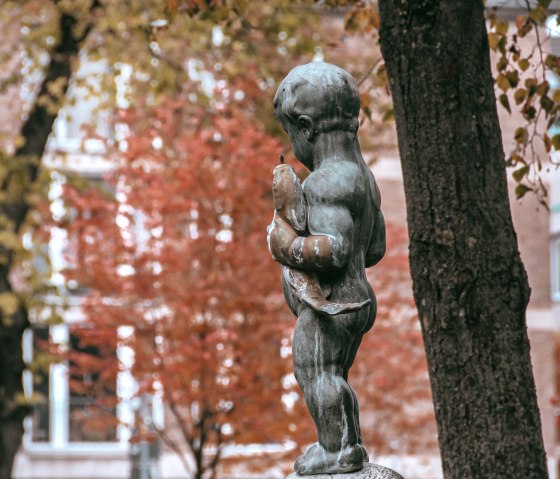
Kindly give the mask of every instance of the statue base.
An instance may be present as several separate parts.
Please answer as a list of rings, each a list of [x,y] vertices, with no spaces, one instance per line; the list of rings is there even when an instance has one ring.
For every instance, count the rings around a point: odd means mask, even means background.
[[[359,471],[350,473],[332,474],[320,474],[309,476],[301,476],[295,472],[289,475],[286,479],[404,479],[400,474],[386,467],[371,463],[364,463],[364,467]]]

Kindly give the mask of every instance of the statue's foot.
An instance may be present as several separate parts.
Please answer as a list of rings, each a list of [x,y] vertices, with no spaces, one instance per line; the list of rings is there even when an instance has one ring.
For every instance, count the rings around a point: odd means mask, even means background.
[[[361,449],[363,456],[363,462],[368,463],[369,463],[369,456],[365,447],[361,444],[359,444],[359,446]]]
[[[318,443],[314,443],[301,455],[297,458],[294,464],[294,469],[297,473],[302,467],[306,460],[306,457],[309,457],[316,453],[313,451],[318,448],[319,444]]]
[[[362,448],[363,446],[357,445],[350,447],[338,452],[332,453],[325,450],[319,443],[315,443],[302,455],[295,461],[294,470],[300,475],[348,473],[363,469],[364,455]]]

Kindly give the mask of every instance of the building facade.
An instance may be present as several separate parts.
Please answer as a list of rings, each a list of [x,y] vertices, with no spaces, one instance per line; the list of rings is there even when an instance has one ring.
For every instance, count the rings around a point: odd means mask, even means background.
[[[104,479],[147,478],[173,479],[185,476],[179,460],[168,450],[160,451],[129,445],[134,415],[141,414],[150,420],[164,421],[163,409],[152,400],[146,413],[146,403],[133,402],[134,382],[124,369],[117,379],[115,390],[119,400],[115,412],[119,422],[112,428],[94,431],[84,428],[82,411],[91,398],[74,394],[68,386],[71,365],[67,363],[52,364],[40,383],[26,376],[26,388],[41,393],[48,401],[38,404],[27,421],[23,447],[16,458],[14,479]],[[558,460],[560,453],[558,438],[558,419],[560,415],[558,363],[560,351],[560,171],[552,170],[544,178],[550,193],[550,214],[530,194],[520,201],[511,196],[512,211],[522,257],[527,270],[532,291],[527,318],[544,438],[552,479],[558,478]],[[93,181],[99,181],[113,167],[104,156],[103,141],[84,139],[81,125],[88,122],[96,105],[76,100],[73,107],[63,112],[58,120],[44,160],[47,165],[62,174],[66,171],[78,172]],[[372,168],[377,179],[383,200],[383,211],[388,221],[404,225],[406,220],[404,192],[398,153],[395,146],[379,152]],[[59,313],[65,317],[65,323],[48,329],[29,331],[24,338],[26,359],[31,360],[38,340],[50,338],[52,342],[78,348],[72,340],[72,327],[82,323],[79,295],[69,292],[69,306]],[[375,457],[376,462],[401,471],[406,478],[438,479],[442,477],[437,453],[424,457]],[[504,147],[508,152],[519,118],[500,110]],[[60,281],[55,269],[64,267],[59,245],[65,245],[64,231],[59,231],[52,245],[55,271],[53,281]],[[102,114],[96,127],[97,133],[111,141],[116,133],[104,124]],[[93,77],[104,72],[103,64],[89,64],[80,74]],[[126,367],[130,354],[123,348],[114,352]],[[512,20],[520,11],[514,3],[506,13]],[[231,477],[247,477],[247,471],[236,471]],[[53,201],[56,201],[57,178],[53,178]],[[282,477],[282,471],[278,470],[265,477]],[[139,461],[144,461],[146,468],[138,468]],[[52,307],[57,307],[56,298],[52,298]],[[81,95],[71,89],[69,95]],[[84,377],[82,381],[95,381]],[[127,335],[124,330],[117,334]]]

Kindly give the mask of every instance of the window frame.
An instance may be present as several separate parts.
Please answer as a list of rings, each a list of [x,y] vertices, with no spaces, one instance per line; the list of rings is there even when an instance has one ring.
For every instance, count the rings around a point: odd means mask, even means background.
[[[70,393],[68,381],[69,367],[68,362],[62,362],[50,365],[48,374],[49,380],[48,406],[49,412],[49,440],[38,442],[33,440],[33,417],[29,416],[24,421],[25,430],[23,440],[23,444],[25,451],[31,454],[57,454],[99,454],[115,456],[128,455],[131,432],[130,426],[134,416],[130,398],[134,388],[129,387],[133,381],[129,365],[125,366],[118,374],[117,381],[117,394],[119,401],[116,409],[119,422],[116,433],[116,440],[108,442],[88,442],[70,441]],[[50,327],[50,340],[64,347],[68,345],[71,324],[59,324]],[[24,352],[24,358],[28,361],[32,359],[33,341],[33,331],[29,329],[24,332],[23,340]],[[33,376],[31,371],[24,371],[24,378],[25,391],[28,396],[33,393]],[[117,359],[119,356],[119,347],[117,347]],[[118,335],[122,335],[119,327]]]

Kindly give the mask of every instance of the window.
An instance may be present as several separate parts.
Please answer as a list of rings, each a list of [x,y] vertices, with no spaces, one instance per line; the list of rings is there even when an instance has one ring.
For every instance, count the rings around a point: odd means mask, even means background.
[[[33,409],[32,419],[32,440],[35,442],[48,442],[50,437],[49,398],[49,374],[48,367],[44,365],[33,372],[33,391],[35,394],[35,399],[36,403]],[[33,332],[33,350],[35,357],[35,363],[39,364],[42,362],[39,356],[41,351],[45,349],[45,344],[48,343],[49,335],[49,330],[45,327],[38,327]]]
[[[49,141],[49,149],[63,153],[77,153],[82,152],[101,155],[105,152],[104,141],[113,139],[113,132],[111,124],[110,106],[111,102],[103,88],[110,79],[112,73],[104,60],[93,60],[85,50],[79,54],[80,64],[69,86],[67,94],[67,101],[57,118],[54,125],[54,134]]]
[[[35,270],[44,274],[50,274],[49,283],[58,289],[58,293],[66,299],[72,295],[78,300],[89,292],[87,285],[81,283],[80,279],[75,277],[77,271],[83,270],[84,241],[89,242],[103,241],[109,245],[106,237],[101,237],[95,230],[91,230],[98,236],[84,234],[84,230],[70,227],[50,226],[49,231],[50,239],[48,243],[48,263],[40,254],[35,254],[33,258],[33,265]],[[108,213],[105,209],[92,207],[77,209],[65,202],[63,192],[68,183],[72,184],[73,177],[79,177],[83,198],[87,198],[89,194],[114,196],[115,190],[101,177],[82,177],[73,173],[69,174],[52,170],[50,174],[50,183],[49,192],[50,210],[53,220],[65,223],[64,218],[70,218],[67,224],[72,224],[77,218],[86,217],[96,221],[100,225],[111,225],[115,222],[113,213]]]
[[[90,450],[122,453],[128,451],[129,428],[133,415],[129,400],[134,390],[129,364],[124,365],[120,359],[119,346],[113,353],[115,361],[119,361],[118,373],[115,373],[114,386],[107,387],[105,392],[114,395],[114,399],[106,404],[100,405],[94,392],[99,383],[97,374],[77,366],[78,356],[71,353],[87,353],[92,357],[102,353],[99,348],[83,345],[74,333],[76,326],[62,324],[49,327],[35,327],[24,334],[24,357],[27,363],[41,364],[41,368],[32,368],[24,373],[25,391],[35,400],[31,415],[26,420],[26,431],[24,442],[26,449],[33,452],[60,450],[65,452]],[[49,343],[69,352],[70,361],[65,362],[51,362],[48,358]]]
[[[66,102],[57,116],[43,156],[43,164],[52,169],[77,172],[85,176],[100,177],[114,168],[114,162],[107,157],[107,145],[114,144],[119,138],[119,125],[115,124],[114,111],[115,106],[121,106],[118,99],[127,95],[130,81],[131,69],[121,66],[115,72],[115,66],[111,67],[103,60],[94,60],[84,48],[79,54],[79,65],[68,87]],[[116,96],[106,92],[113,91],[112,86],[116,87]]]
[[[99,347],[88,345],[84,345],[80,339],[78,328],[74,327],[70,329],[69,344],[71,352],[76,358],[69,361],[69,427],[68,441],[73,442],[113,442],[117,440],[117,426],[116,421],[111,419],[116,417],[116,408],[114,402],[116,398],[116,377],[112,377],[107,384],[98,387],[101,380],[99,371],[89,369],[80,363],[80,359],[90,361],[103,355],[116,362],[116,350],[112,350],[107,356]],[[99,404],[98,400],[100,395],[107,398],[109,404]],[[83,330],[88,327],[78,327]]]

